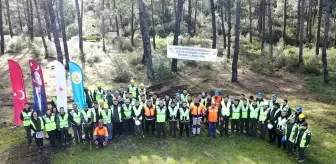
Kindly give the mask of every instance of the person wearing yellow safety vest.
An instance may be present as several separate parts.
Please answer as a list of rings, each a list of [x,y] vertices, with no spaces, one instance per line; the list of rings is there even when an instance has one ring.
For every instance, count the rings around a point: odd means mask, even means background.
[[[79,112],[77,108],[77,104],[73,102],[72,107],[74,109],[70,110],[69,119],[71,123],[74,135],[74,137],[77,145],[80,141],[81,143],[83,142],[82,137],[82,122],[80,116],[81,113]]]
[[[202,92],[201,95],[200,99],[201,97],[200,102],[201,103],[205,106],[207,105],[207,96],[205,92]]]
[[[257,95],[256,102],[257,100],[257,105],[260,109],[263,105],[264,100],[263,97],[263,93],[259,92]]]
[[[135,84],[135,80],[132,79],[130,84],[127,90],[128,93],[132,93],[134,99],[135,98],[139,95],[139,94],[137,86]]]
[[[194,102],[193,101],[193,100],[191,96],[187,96],[187,104],[190,108],[191,104],[192,106]]]
[[[109,104],[105,103],[103,108],[104,109],[100,111],[100,115],[105,127],[107,128],[108,134],[108,140],[111,140],[113,136],[112,129],[112,111],[108,105]]]
[[[260,133],[259,137],[264,140],[265,138],[265,134],[266,136],[268,122],[269,118],[269,114],[268,114],[270,110],[270,107],[268,105],[268,101],[264,101],[262,104],[264,105],[260,107],[259,111],[259,115],[258,120]]]
[[[304,156],[305,151],[309,144],[311,140],[312,133],[311,132],[308,128],[308,124],[309,123],[306,122],[302,123],[302,129],[298,132],[298,136],[297,137],[296,142],[299,146],[299,155],[297,159],[299,163],[300,163],[304,162],[305,158],[305,154]]]
[[[277,136],[277,147],[280,148],[281,148],[281,143],[283,147],[283,150],[287,149],[286,148],[286,143],[283,141],[287,141],[283,139],[283,138],[285,131],[285,127],[287,123],[288,119],[287,113],[286,111],[282,111],[281,114],[282,115],[278,117],[276,122],[277,122],[276,130]]]
[[[273,128],[269,129],[268,128],[269,138],[269,142],[270,144],[274,144],[276,140],[277,134],[276,132],[277,122],[276,122],[279,116],[280,114],[281,116],[281,112],[279,108],[279,103],[275,102],[273,105],[273,109],[270,105],[270,109],[271,109],[268,114],[268,117],[271,119],[267,122],[270,124],[272,124]],[[272,102],[271,100],[270,104]]]
[[[139,101],[141,106],[145,106],[146,104],[146,97],[143,93],[141,96],[140,94],[140,98]]]
[[[277,94],[273,94],[272,96],[272,100],[269,100],[269,106],[271,109],[272,111],[273,107],[273,105],[278,102],[277,101],[278,95]]]
[[[97,123],[100,118],[101,120],[101,112],[102,108],[98,105],[98,102],[94,102],[94,104],[92,108],[90,109],[92,114],[93,129],[94,128],[97,126],[98,126]]]
[[[83,105],[84,109],[80,112],[80,116],[82,123],[85,136],[85,141],[87,141],[89,143],[92,138],[92,136],[90,136],[91,134],[92,129],[93,131],[92,124],[93,126],[92,119],[92,114],[91,110],[88,109],[88,105],[86,104]]]
[[[152,102],[150,98],[148,101],[147,99],[146,105],[144,107],[144,112],[145,124],[145,128],[147,135],[149,132],[149,128],[151,128],[152,136],[155,136],[155,124],[156,110],[156,106],[152,104]]]
[[[302,112],[298,117],[298,121],[296,122],[298,126],[298,130],[299,132],[302,128],[302,124],[307,121],[306,120],[306,119],[304,114]],[[298,143],[295,143],[294,146],[294,152],[297,152],[298,149],[297,148],[299,147]]]
[[[182,102],[185,101],[189,100],[188,99],[189,94],[188,94],[187,90],[183,90],[182,94],[180,96]]]
[[[52,107],[51,113],[52,111],[52,113],[55,117],[56,126],[55,133],[55,137],[58,142],[58,143],[62,143],[61,136],[61,134],[59,130],[59,125],[57,124],[59,116],[58,118],[58,115],[59,113],[56,107]]]
[[[133,123],[134,130],[134,134],[135,136],[139,134],[140,136],[144,138],[143,131],[143,113],[144,109],[143,105],[141,105],[139,100],[137,99],[136,99],[133,107],[132,108],[132,112],[131,117],[132,115],[134,122],[133,120],[134,124]]]
[[[106,90],[105,101],[103,102],[108,104],[108,106],[111,106],[113,103],[114,95],[113,95],[111,90]]]
[[[239,123],[241,116],[241,106],[239,104],[240,99],[239,101],[239,99],[235,99],[234,102],[234,104],[232,104],[230,109],[231,121],[231,131],[232,133],[236,132],[236,134],[239,134]]]
[[[51,105],[52,107],[56,107],[57,105],[57,97],[56,96],[52,96]]]
[[[220,120],[220,134],[222,137],[225,133],[226,136],[228,136],[228,132],[230,116],[232,115],[230,115],[231,101],[229,99],[229,95],[226,95],[222,101],[220,107],[220,116],[219,114]]]
[[[33,110],[31,118],[29,121],[29,125],[31,130],[34,132],[35,142],[38,148],[38,152],[41,152],[43,149],[43,138],[44,122],[43,118],[39,116],[38,112]]]
[[[249,134],[252,136],[256,136],[257,134],[257,128],[258,114],[260,109],[258,105],[257,106],[257,101],[258,100],[254,99],[249,107],[250,108],[249,111],[250,112],[249,116],[250,116],[249,120],[250,126],[249,131],[250,129]]]
[[[159,138],[161,137],[161,133],[162,133],[164,138],[166,137],[165,127],[165,123],[167,119],[167,109],[164,104],[163,100],[161,100],[160,99],[159,104],[156,108],[156,121],[157,137]]]
[[[60,109],[60,114],[59,112],[57,122],[60,133],[60,135],[61,133],[60,138],[63,146],[70,144],[68,142],[68,131],[69,123],[68,114],[64,112],[64,108],[62,106]]]
[[[113,101],[113,105],[110,107],[112,112],[113,126],[113,132],[114,138],[116,138],[121,137],[123,130],[123,125],[122,123],[125,116],[124,113],[123,109],[120,104],[119,106],[118,100],[114,99]]]
[[[242,108],[240,107],[244,104],[243,100],[246,99],[245,96],[245,94],[244,93],[240,94],[239,104],[240,108]]]
[[[127,100],[129,100],[129,104],[132,106],[134,105],[135,99],[136,98],[134,98],[132,93],[129,93],[128,96]]]
[[[123,122],[124,133],[128,135],[133,133],[133,120],[131,115],[132,113],[133,106],[134,105],[130,104],[130,100],[128,99],[126,99],[125,102],[126,103],[122,105],[124,117]]]
[[[287,116],[291,116],[292,114],[292,110],[289,105],[288,103],[288,99],[284,99],[284,103],[280,105],[280,110],[282,111],[286,111],[287,112]]]
[[[119,94],[120,95],[122,99],[126,99],[126,94],[127,94],[125,90],[123,85],[120,85]]]
[[[54,148],[56,147],[55,142],[56,138],[55,137],[56,123],[56,121],[54,113],[53,115],[50,109],[49,108],[46,112],[45,116],[43,116],[43,117],[45,124],[45,131],[47,132],[49,141],[51,146]]]
[[[99,103],[100,99],[104,99],[105,93],[105,92],[102,88],[102,83],[98,82],[96,85],[97,88],[94,90],[93,95],[93,99],[94,101],[98,101]]]
[[[85,101],[88,105],[90,109],[92,106],[93,99],[92,94],[92,93],[88,88],[86,83],[84,86],[84,99],[87,101]]]
[[[243,101],[243,105],[241,106],[241,110],[240,127],[240,133],[241,135],[245,135],[247,136],[249,132],[249,124],[250,110],[250,106],[247,99],[244,99]],[[245,129],[245,134],[244,132]]]
[[[122,106],[124,104],[124,100],[126,100],[126,97],[125,99],[120,96],[118,96],[117,99],[118,105]]]
[[[299,124],[295,123],[295,117],[290,117],[288,122],[287,123],[285,127],[284,136],[285,134],[286,144],[286,152],[289,156],[290,155],[293,153],[294,144],[297,137],[298,131],[298,125]]]
[[[30,147],[32,142],[31,135],[30,121],[32,114],[32,110],[30,108],[28,103],[25,103],[24,106],[24,108],[22,112],[21,113],[20,118],[22,122],[23,120],[23,125],[26,133],[26,137],[28,141],[29,147]]]
[[[138,93],[139,95],[143,94],[146,95],[146,93],[147,95],[145,86],[142,82],[140,85],[140,88],[138,88]],[[137,95],[137,97],[138,97],[138,96]]]
[[[177,124],[178,119],[177,114],[179,109],[175,104],[175,102],[173,102],[165,109],[168,109],[167,113],[169,122],[169,126],[170,136],[176,138]]]
[[[188,106],[187,107],[187,102],[183,102],[179,109],[177,114],[177,118],[179,119],[180,137],[184,136],[183,135],[183,132],[185,128],[186,136],[189,137],[190,127],[189,129],[190,115],[190,110]]]
[[[170,106],[172,101],[169,95],[165,95],[164,102],[164,103],[167,109],[169,106]],[[176,104],[175,105],[176,107]]]
[[[160,100],[157,96],[157,94],[153,92],[152,93],[151,98],[152,104],[157,106],[159,104]]]

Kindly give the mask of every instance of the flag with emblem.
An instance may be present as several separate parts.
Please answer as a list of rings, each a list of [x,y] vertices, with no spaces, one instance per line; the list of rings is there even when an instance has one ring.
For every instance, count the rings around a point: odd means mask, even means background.
[[[56,105],[58,110],[61,107],[63,107],[65,112],[67,112],[67,96],[66,79],[66,74],[65,69],[63,64],[58,61],[55,61],[56,75],[56,91],[57,101],[56,99],[57,104]]]
[[[84,92],[84,88],[83,75],[82,70],[79,65],[73,62],[69,62],[70,76],[72,87],[73,96],[74,102],[76,102],[77,103],[80,110],[83,109],[83,105],[85,104]]]
[[[34,109],[38,111],[43,115],[44,115],[48,107],[47,104],[46,94],[45,89],[43,75],[42,68],[40,64],[33,60],[29,60],[30,69],[31,71],[32,82],[34,101]]]
[[[20,116],[26,102],[27,102],[25,88],[24,81],[23,77],[22,70],[19,64],[13,60],[9,59],[8,61],[10,78],[11,79],[12,89],[13,109],[13,121],[15,125],[21,125],[22,123],[21,119],[20,121]]]

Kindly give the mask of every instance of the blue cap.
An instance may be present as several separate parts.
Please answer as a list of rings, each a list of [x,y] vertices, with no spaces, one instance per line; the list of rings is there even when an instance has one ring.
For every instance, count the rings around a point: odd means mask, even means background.
[[[219,95],[220,93],[217,89],[215,92],[215,95]]]
[[[180,97],[180,93],[177,92],[176,95],[176,97]]]
[[[286,143],[286,138],[284,137],[281,139],[282,143]]]
[[[273,94],[272,98],[275,99],[277,99],[278,95],[277,94]]]
[[[297,112],[302,112],[302,107],[299,107],[297,108],[296,109]]]
[[[83,104],[83,107],[86,108],[88,107],[88,104],[84,103],[86,104]]]
[[[263,97],[263,93],[259,92],[257,95],[257,97]]]

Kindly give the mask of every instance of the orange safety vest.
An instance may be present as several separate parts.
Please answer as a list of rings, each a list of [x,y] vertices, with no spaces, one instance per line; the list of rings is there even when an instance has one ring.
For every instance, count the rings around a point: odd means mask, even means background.
[[[202,104],[200,104],[197,108],[197,106],[193,104],[193,105],[190,106],[190,110],[193,116],[194,115],[202,115],[206,109],[206,107]]]
[[[154,116],[155,106],[156,105],[152,105],[152,106],[150,109],[146,104],[145,109],[145,116]]]
[[[221,96],[217,96],[217,99],[216,96],[213,96],[212,98],[215,102],[216,104],[220,104],[222,100],[222,97]]]
[[[208,109],[208,121],[211,122],[217,122],[218,120],[218,107],[217,106],[213,107],[211,105]]]

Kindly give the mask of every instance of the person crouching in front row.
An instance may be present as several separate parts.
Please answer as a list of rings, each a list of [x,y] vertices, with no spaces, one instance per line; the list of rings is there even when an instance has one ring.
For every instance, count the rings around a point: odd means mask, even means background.
[[[108,132],[106,127],[104,125],[103,127],[103,122],[104,121],[100,120],[98,122],[98,127],[95,128],[93,136],[93,139],[97,149],[98,148],[99,148],[107,146],[108,136]]]

